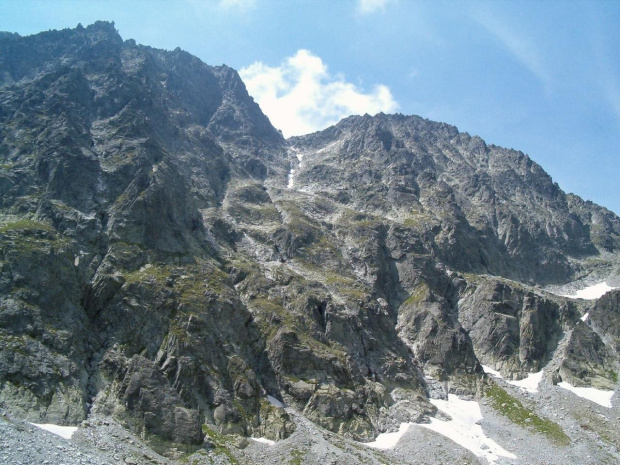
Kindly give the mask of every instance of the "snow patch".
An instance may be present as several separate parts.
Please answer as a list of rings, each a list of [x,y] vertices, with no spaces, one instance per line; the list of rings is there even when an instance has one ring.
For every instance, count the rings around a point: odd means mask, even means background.
[[[418,425],[443,435],[480,457],[484,457],[488,461],[493,463],[500,457],[505,457],[516,460],[517,456],[505,450],[494,441],[485,435],[481,427],[478,423],[483,419],[478,402],[461,400],[457,396],[451,395],[448,400],[441,400],[431,399],[431,401],[438,409],[453,419],[449,421],[442,421],[431,417],[431,423]],[[402,423],[396,432],[379,434],[373,442],[365,443],[366,446],[381,449],[390,449],[395,447],[400,439],[414,423]]]
[[[516,381],[510,380],[506,380],[507,383],[518,387],[532,393],[538,393],[538,386],[542,378],[544,372],[542,370],[536,373],[531,373],[525,378],[521,380]]]
[[[52,424],[43,424],[29,423],[32,425],[52,433],[57,435],[65,439],[69,440],[78,428],[78,427],[65,426],[61,426]]]
[[[585,313],[581,318],[580,317],[581,321],[586,322],[589,316],[589,312]]]
[[[482,367],[486,373],[490,374],[495,377],[503,380],[507,383],[518,387],[529,392],[534,393],[538,393],[538,386],[541,380],[544,373],[544,369],[536,373],[531,373],[525,378],[521,380],[513,381],[515,380],[507,380],[502,377],[499,371],[494,370],[488,366],[482,365]]]
[[[272,405],[279,408],[284,408],[285,406],[283,403],[274,397],[270,395],[267,395],[267,399],[271,405]]]
[[[574,293],[570,295],[563,294],[560,296],[576,299],[594,300],[600,298],[606,293],[610,291],[619,288],[609,286],[606,282],[602,282],[585,288]]]
[[[294,186],[294,178],[296,170],[291,168],[290,172],[288,174],[288,179],[287,188],[292,189]]]
[[[75,256],[74,262],[74,266],[79,266],[80,260],[79,254],[78,256]]]
[[[366,446],[379,449],[390,449],[396,446],[398,442],[408,429],[413,423],[402,423],[400,426],[398,431],[390,433],[383,433],[378,435],[374,441],[368,443],[364,443]]]
[[[614,391],[604,390],[588,387],[576,387],[567,382],[561,382],[557,384],[562,388],[572,392],[578,396],[591,401],[607,408],[612,408],[611,400],[614,394]]]
[[[494,441],[486,436],[479,423],[483,419],[478,402],[459,399],[456,395],[450,395],[447,400],[431,399],[430,401],[442,412],[450,416],[453,420],[443,421],[431,417],[431,423],[420,426],[434,431],[447,437],[479,457],[484,457],[488,462],[493,463],[501,457],[516,459],[517,456],[504,449]]]
[[[295,178],[296,173],[297,169],[291,168],[288,174],[287,181],[287,188],[291,189],[294,188]],[[296,147],[291,147],[291,149],[295,155],[298,160],[299,164],[300,167],[304,154],[300,153],[299,149],[295,148]]]
[[[250,439],[256,442],[257,442],[269,445],[269,446],[273,446],[275,443],[275,441],[267,439],[267,438],[260,437],[258,438],[251,437]]]
[[[503,379],[499,371],[495,370],[488,366],[482,365],[481,365],[485,373],[490,374],[495,377],[502,379]]]

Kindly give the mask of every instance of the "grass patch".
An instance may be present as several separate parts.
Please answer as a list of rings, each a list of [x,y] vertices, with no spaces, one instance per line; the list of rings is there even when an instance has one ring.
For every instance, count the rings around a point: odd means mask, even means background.
[[[290,453],[291,457],[289,461],[289,465],[301,465],[304,463],[303,458],[304,460],[306,454],[302,451],[298,449],[293,449]]]
[[[364,299],[373,292],[369,289],[366,289],[363,284],[359,282],[355,279],[349,276],[326,269],[326,265],[323,261],[323,267],[309,261],[302,257],[296,257],[297,263],[310,272],[315,273],[314,279],[329,288],[331,292],[338,294],[343,297],[354,300]]]
[[[280,328],[285,327],[296,328],[294,316],[283,306],[281,302],[268,298],[265,294],[261,293],[256,297],[250,300],[246,305],[254,315],[259,317],[255,321],[263,335],[269,340],[276,335]]]
[[[426,212],[422,212],[414,210],[413,209],[410,213],[411,216],[406,217],[403,221],[403,225],[407,227],[416,228],[422,225],[436,221],[434,217],[430,214]]]
[[[264,223],[280,223],[282,220],[279,212],[274,205],[270,203],[262,204],[252,204],[230,203],[227,210],[231,216],[244,223],[247,223],[261,225]]]
[[[52,233],[55,232],[51,225],[41,222],[33,220],[27,219],[22,219],[13,222],[7,223],[0,227],[0,233],[4,233],[10,231],[38,230]]]
[[[0,234],[5,235],[0,244],[0,249],[11,250],[21,254],[40,253],[48,254],[49,252],[56,253],[66,248],[71,242],[68,238],[58,235],[50,224],[27,219],[21,219],[13,222],[6,223],[0,227]]]
[[[262,312],[273,313],[283,318],[287,317],[289,313],[282,305],[273,300],[266,297],[258,297],[251,300],[249,306],[258,310]]]
[[[344,297],[350,298],[354,300],[364,299],[366,296],[371,294],[371,290],[366,288],[356,280],[350,277],[341,275],[334,272],[325,272],[325,278],[324,283],[326,286],[330,286],[334,288],[336,292]]]
[[[214,447],[214,452],[219,455],[226,457],[232,464],[239,464],[239,462],[230,450],[233,440],[227,436],[223,435],[212,429],[208,426],[203,424],[202,429],[203,433],[209,438]]]
[[[325,272],[325,284],[331,284],[335,285],[339,284],[346,285],[353,285],[355,282],[355,280],[349,277],[339,274],[332,272]]]
[[[339,221],[349,223],[350,226],[365,228],[374,228],[382,224],[385,220],[385,219],[375,215],[368,213],[360,212],[356,210],[349,208],[344,208],[341,217]]]
[[[123,275],[127,284],[147,282],[161,286],[169,284],[168,280],[173,278],[173,287],[181,299],[187,301],[204,301],[205,293],[209,291],[222,295],[232,292],[228,284],[229,278],[228,274],[215,266],[210,264],[198,265],[174,266],[163,264],[146,264],[138,270],[128,272]]]
[[[570,444],[570,439],[558,424],[544,418],[539,417],[534,411],[526,407],[517,399],[513,397],[500,387],[493,383],[485,391],[485,396],[490,400],[490,404],[494,409],[514,423],[538,433],[544,434],[546,436],[557,445],[566,446]]]
[[[152,282],[154,281],[161,285],[165,284],[166,280],[170,275],[170,270],[168,266],[147,264],[138,270],[123,275],[127,284],[143,282]]]
[[[423,301],[429,296],[430,290],[426,283],[422,282],[417,287],[413,293],[403,302],[403,305],[415,305]]]

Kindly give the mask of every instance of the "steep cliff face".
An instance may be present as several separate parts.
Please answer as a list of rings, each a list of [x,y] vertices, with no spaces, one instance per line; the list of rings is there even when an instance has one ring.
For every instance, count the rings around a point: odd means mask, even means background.
[[[448,125],[400,115],[350,117],[325,131],[285,141],[249,96],[234,69],[208,66],[181,50],[161,51],[123,41],[110,23],[25,37],[0,35],[0,403],[31,421],[74,424],[94,413],[112,416],[142,436],[172,443],[201,443],[204,426],[223,433],[285,438],[295,430],[295,421],[268,396],[283,401],[325,429],[364,441],[402,422],[417,421],[436,412],[427,397],[437,393],[438,382],[450,380],[453,391],[474,396],[484,383],[481,363],[492,366],[510,378],[521,378],[557,357],[560,340],[571,336],[556,372],[577,383],[613,387],[617,360],[617,293],[599,300],[586,324],[578,320],[589,305],[545,292],[540,285],[566,283],[580,276],[617,271],[620,221],[613,213],[563,192],[540,167],[522,153],[491,146]]]
[[[108,405],[112,397],[126,406],[130,423],[171,440],[201,441],[200,423],[219,405],[233,400],[232,388],[236,382],[248,398],[248,409],[259,410],[258,394],[264,391],[252,372],[260,365],[265,343],[250,314],[234,292],[226,263],[205,219],[222,204],[230,179],[279,177],[286,144],[247,93],[236,72],[226,67],[211,68],[183,51],[164,52],[122,41],[110,23],[97,23],[92,26],[23,38],[14,36],[2,37],[1,152],[3,341],[2,398],[32,419],[74,423],[86,416],[101,396]],[[166,418],[164,426],[151,416]],[[239,358],[232,368],[229,356]]]

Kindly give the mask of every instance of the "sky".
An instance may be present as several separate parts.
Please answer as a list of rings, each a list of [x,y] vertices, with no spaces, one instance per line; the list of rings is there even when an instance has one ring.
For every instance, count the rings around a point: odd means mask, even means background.
[[[380,112],[412,114],[458,126],[458,130],[482,137],[487,143],[520,150],[539,163],[566,192],[571,192],[620,213],[620,1],[487,1],[343,0],[81,0],[0,0],[0,30],[27,35],[50,29],[62,29],[101,20],[113,21],[121,36],[149,46],[171,50],[180,47],[211,65],[227,64],[239,71],[249,91],[275,126],[288,136],[321,130],[348,115]]]

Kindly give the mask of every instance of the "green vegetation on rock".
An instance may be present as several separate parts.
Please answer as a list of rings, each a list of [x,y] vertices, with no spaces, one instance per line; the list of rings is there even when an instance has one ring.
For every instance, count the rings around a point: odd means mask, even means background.
[[[298,449],[292,449],[290,453],[291,458],[290,459],[288,463],[290,465],[301,465],[304,463],[303,461],[306,454],[302,451]]]
[[[229,449],[233,447],[234,439],[232,436],[227,435],[223,435],[219,433],[207,425],[203,425],[202,428],[203,433],[208,437],[210,441],[213,445],[216,453],[223,456],[227,458],[231,464],[238,464],[239,462]]]
[[[4,233],[10,231],[41,230],[39,231],[55,232],[51,225],[43,222],[29,219],[22,219],[7,223],[0,226],[0,233]]]
[[[426,299],[429,295],[430,289],[426,283],[420,283],[413,293],[403,302],[403,305],[414,305],[419,303]]]
[[[557,444],[562,446],[566,446],[570,444],[570,439],[558,424],[539,416],[532,410],[524,406],[521,402],[495,383],[493,383],[484,390],[485,397],[489,399],[491,407],[514,423],[523,427],[544,435]]]

